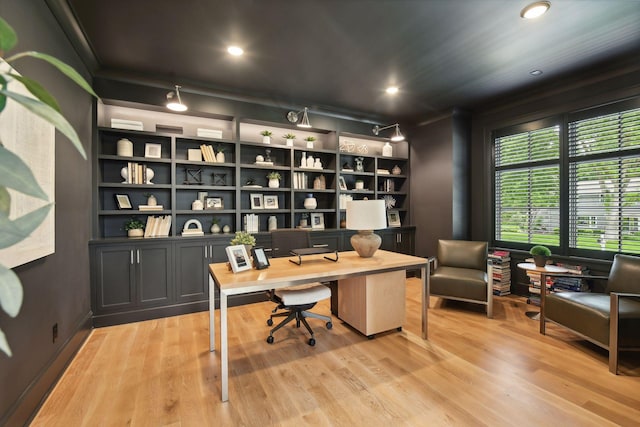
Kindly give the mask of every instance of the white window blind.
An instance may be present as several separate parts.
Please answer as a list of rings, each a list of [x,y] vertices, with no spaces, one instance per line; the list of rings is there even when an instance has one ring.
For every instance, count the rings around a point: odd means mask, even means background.
[[[634,253],[640,253],[640,108],[581,120],[570,121],[568,132],[569,154],[569,244],[571,248]]]
[[[495,156],[495,237],[496,241],[552,245],[559,246],[559,205],[560,183],[559,152],[560,141],[559,136],[559,125],[494,138]]]

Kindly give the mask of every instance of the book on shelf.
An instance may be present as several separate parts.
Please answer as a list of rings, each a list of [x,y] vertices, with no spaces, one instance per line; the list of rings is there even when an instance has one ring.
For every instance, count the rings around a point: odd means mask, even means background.
[[[251,233],[258,233],[259,231],[259,219],[258,215],[254,214],[249,214],[245,215],[243,220],[244,224],[244,228],[246,232]]]
[[[146,224],[145,229],[144,237],[165,237],[169,235],[170,228],[172,219],[170,215],[166,215],[162,216],[148,216]]]
[[[159,211],[163,210],[163,205],[139,205],[138,208],[138,210],[143,211]]]

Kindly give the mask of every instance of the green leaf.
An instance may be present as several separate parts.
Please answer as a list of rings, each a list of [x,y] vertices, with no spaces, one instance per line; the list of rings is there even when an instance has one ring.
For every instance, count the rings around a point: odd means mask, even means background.
[[[48,200],[48,196],[40,186],[36,180],[31,170],[21,158],[0,144],[0,186],[11,188],[24,194],[44,200]]]
[[[23,240],[31,234],[44,220],[48,214],[52,204],[48,204],[39,208],[12,221],[4,213],[0,213],[0,248],[7,248]]]
[[[0,305],[5,312],[10,316],[15,318],[19,313],[23,300],[23,288],[17,275],[11,270],[0,264]]]
[[[0,94],[0,112],[2,112],[6,105],[7,96]],[[1,88],[2,90],[6,90],[7,86],[7,82],[5,78],[0,73],[0,78]]]
[[[1,329],[0,330],[0,350],[4,351],[6,353],[8,357],[12,357],[12,353],[5,335]]]
[[[7,215],[9,215],[11,200],[10,194],[6,188],[0,186],[0,213]]]
[[[13,48],[17,42],[17,36],[15,32],[11,26],[4,20],[0,16],[0,56],[4,56],[3,52],[7,52]]]
[[[43,60],[51,64],[86,91],[94,97],[99,98],[98,96],[84,78],[70,66],[56,58],[52,56],[34,51],[28,51],[7,59],[7,63],[20,57],[29,56]]]
[[[19,103],[30,111],[51,123],[68,138],[80,153],[85,160],[86,158],[86,153],[74,129],[62,115],[46,104],[38,100],[31,98],[3,89],[0,92]]]
[[[60,107],[56,99],[38,82],[32,79],[13,73],[9,73],[10,76],[19,81],[28,89],[31,94],[60,113],[62,112]]]

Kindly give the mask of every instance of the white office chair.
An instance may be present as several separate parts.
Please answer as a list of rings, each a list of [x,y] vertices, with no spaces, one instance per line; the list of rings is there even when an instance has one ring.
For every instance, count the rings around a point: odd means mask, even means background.
[[[316,343],[313,331],[305,318],[317,318],[325,321],[327,329],[332,329],[332,317],[322,315],[308,311],[315,306],[317,302],[331,297],[331,290],[323,284],[317,282],[298,286],[269,291],[268,294],[271,300],[278,304],[267,321],[268,326],[273,326],[273,317],[286,317],[278,325],[271,330],[266,342],[272,344],[274,340],[273,333],[295,319],[297,328],[302,323],[311,335],[308,344],[313,347]],[[271,231],[272,247],[272,257],[281,257],[290,255],[291,250],[311,247],[309,232],[305,230],[293,229],[284,229]],[[281,309],[288,310],[280,313],[276,312]],[[296,268],[295,264],[291,264],[291,268]]]

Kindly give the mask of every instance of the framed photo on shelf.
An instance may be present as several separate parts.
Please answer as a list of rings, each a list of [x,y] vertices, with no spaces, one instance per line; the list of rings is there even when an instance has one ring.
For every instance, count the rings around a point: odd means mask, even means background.
[[[388,224],[389,227],[400,227],[401,223],[400,219],[399,212],[398,210],[388,210],[387,212]]]
[[[343,176],[340,176],[339,179],[339,189],[344,191],[348,190],[346,182]]]
[[[264,209],[264,207],[263,194],[255,194],[255,193],[250,195],[251,207],[251,209]]]
[[[279,208],[278,203],[278,196],[276,195],[264,195],[263,199],[264,205],[264,209],[277,209]]]
[[[132,205],[128,196],[129,195],[117,194],[115,196],[118,208],[119,209],[132,209]]]
[[[148,158],[161,158],[162,147],[161,144],[151,143],[146,143],[145,146],[145,157]]]
[[[324,219],[324,214],[322,213],[317,213],[313,212],[310,214],[311,224],[311,228],[314,229],[323,229],[325,228]]]
[[[236,273],[247,270],[252,268],[250,259],[248,254],[244,245],[235,245],[231,246],[227,246],[225,249],[233,273]]]
[[[207,197],[205,200],[205,208],[206,210],[219,209],[223,209],[224,207],[223,203],[223,199],[219,197]]]

